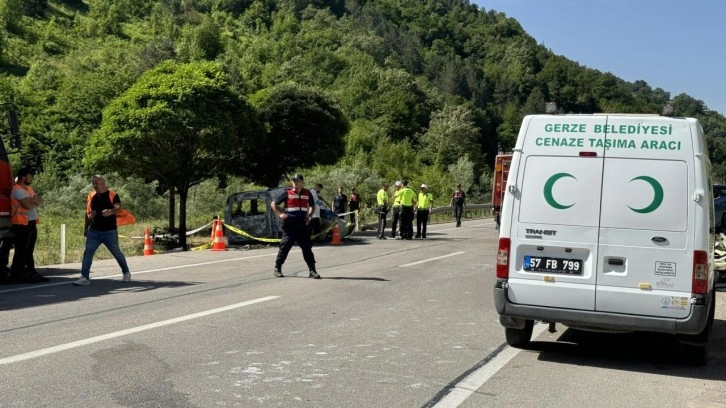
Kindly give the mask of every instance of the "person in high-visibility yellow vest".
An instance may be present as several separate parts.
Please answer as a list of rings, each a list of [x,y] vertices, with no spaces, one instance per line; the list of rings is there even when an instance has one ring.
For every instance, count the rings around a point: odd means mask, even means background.
[[[400,231],[401,239],[411,240],[413,237],[413,229],[414,207],[417,201],[415,192],[410,187],[409,189],[407,180],[402,180],[403,187],[400,192],[401,212],[401,226]]]
[[[432,194],[428,192],[427,184],[422,184],[420,187],[416,211],[417,227],[417,232],[415,238],[426,238],[427,225],[430,212],[432,208],[433,200]]]
[[[377,192],[377,202],[376,211],[378,214],[378,239],[384,240],[387,239],[384,233],[386,222],[386,218],[389,208],[388,183],[384,182],[383,181],[381,189]]]
[[[392,203],[392,219],[391,234],[391,238],[396,238],[397,229],[399,225],[401,209],[400,197],[400,193],[403,185],[401,181],[396,181],[395,184]]]

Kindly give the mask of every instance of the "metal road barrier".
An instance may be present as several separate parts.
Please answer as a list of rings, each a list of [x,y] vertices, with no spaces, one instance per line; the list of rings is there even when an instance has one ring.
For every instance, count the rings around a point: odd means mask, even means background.
[[[485,212],[488,210],[492,210],[493,207],[491,203],[486,204],[466,204],[462,218],[474,218],[472,217],[467,217],[466,214],[472,211],[480,211]],[[429,212],[430,216],[440,214],[450,213],[453,220],[453,207],[449,206],[442,206],[440,207],[435,207]],[[361,230],[376,230],[378,227],[378,221],[376,221],[360,225]],[[386,223],[387,228],[391,226],[392,219],[393,218],[389,216]],[[491,213],[487,215],[491,217]]]

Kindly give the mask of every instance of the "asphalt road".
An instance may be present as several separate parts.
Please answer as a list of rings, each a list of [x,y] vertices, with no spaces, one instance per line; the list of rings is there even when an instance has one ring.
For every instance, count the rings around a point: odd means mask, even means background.
[[[467,221],[461,229],[449,224],[431,225],[426,241],[376,240],[372,234],[353,237],[340,246],[322,245],[314,248],[321,280],[308,279],[301,253],[295,247],[283,268],[286,278],[273,278],[272,269],[277,248],[215,252],[209,250],[129,258],[133,282],[123,283],[114,260],[96,261],[89,287],[73,287],[70,282],[78,278],[79,264],[55,266],[40,271],[52,279],[48,284],[0,286],[0,407],[564,407],[726,407],[726,287],[718,295],[717,318],[709,347],[709,365],[693,368],[684,362],[670,336],[649,334],[586,334],[560,326],[551,334],[544,325],[536,325],[537,337],[528,351],[505,347],[504,332],[493,309],[492,292],[497,235],[491,220]]]

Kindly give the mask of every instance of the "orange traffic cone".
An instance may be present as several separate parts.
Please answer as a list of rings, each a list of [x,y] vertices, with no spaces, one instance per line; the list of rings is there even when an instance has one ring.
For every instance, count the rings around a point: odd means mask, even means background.
[[[218,220],[216,224],[215,235],[212,248],[212,251],[227,251],[226,245],[224,240],[223,225],[222,221]]]
[[[213,219],[211,231],[210,239],[213,243],[214,242],[214,238],[216,233],[216,231],[218,219],[214,218],[216,219]]]
[[[146,256],[154,255],[154,251],[153,244],[148,228],[145,229],[144,244],[143,255]]]
[[[340,234],[340,230],[339,225],[337,220],[334,220],[335,223],[333,227],[333,232],[331,244],[335,245],[339,245],[343,243],[342,242]]]

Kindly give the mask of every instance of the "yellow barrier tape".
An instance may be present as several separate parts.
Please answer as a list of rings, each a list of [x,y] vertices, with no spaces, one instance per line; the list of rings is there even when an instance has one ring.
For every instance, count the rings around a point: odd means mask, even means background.
[[[208,243],[197,247],[191,248],[189,249],[193,251],[196,250],[203,250],[211,248],[213,245],[213,243]]]
[[[255,237],[239,229],[229,225],[230,224],[223,224],[225,229],[226,228],[235,233],[239,235],[241,235],[251,239],[263,242],[272,243],[279,243],[281,240],[277,238],[265,238]]]
[[[251,235],[246,232],[228,224],[223,224],[225,228],[227,228],[231,231],[239,235],[241,235],[251,239],[263,242],[274,243],[279,243],[281,240],[278,238],[267,238],[255,237]],[[325,236],[333,228],[335,224],[331,224],[329,227],[317,234],[311,236],[312,239],[317,238],[321,236]]]

